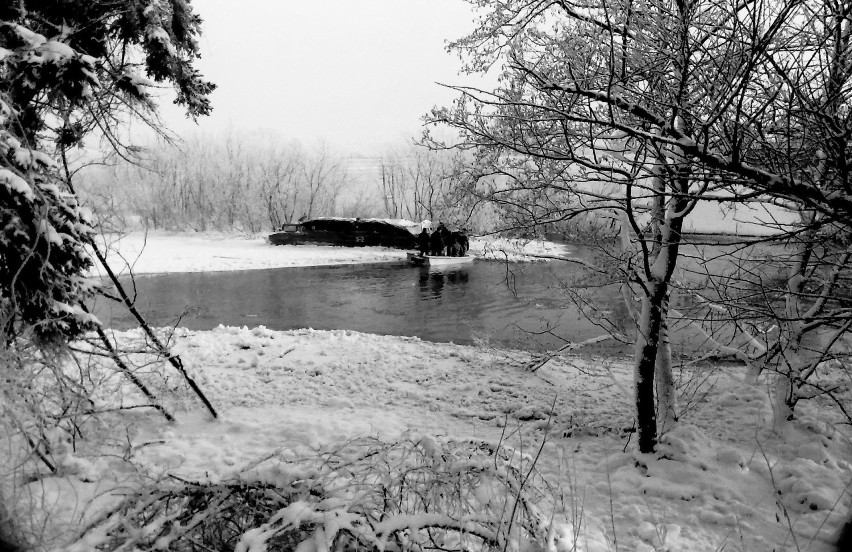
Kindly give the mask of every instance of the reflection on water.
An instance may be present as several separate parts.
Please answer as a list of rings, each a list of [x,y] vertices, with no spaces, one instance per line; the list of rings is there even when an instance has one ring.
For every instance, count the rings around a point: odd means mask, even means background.
[[[560,263],[507,264],[477,261],[464,267],[441,269],[394,264],[337,266],[212,273],[170,274],[137,277],[138,307],[156,326],[178,324],[193,329],[211,329],[219,324],[256,326],[261,325],[280,330],[309,327],[317,329],[350,329],[370,333],[417,336],[432,341],[467,343],[482,341],[501,346],[540,349],[562,346],[561,338],[576,341],[600,335],[601,330],[586,320],[560,288],[562,282],[572,277],[571,266]],[[626,312],[617,290],[600,288],[593,291],[598,301],[617,321],[626,322]],[[120,329],[134,326],[132,317],[102,301],[94,307],[97,314],[106,324]],[[604,344],[607,351],[613,352],[613,344]]]
[[[467,287],[466,285],[453,288],[459,284],[467,284],[469,277],[467,267],[451,269],[439,269],[427,267],[420,267],[419,281],[420,285],[421,300],[443,299],[445,283],[451,288],[448,292],[453,297],[447,300],[463,300]]]

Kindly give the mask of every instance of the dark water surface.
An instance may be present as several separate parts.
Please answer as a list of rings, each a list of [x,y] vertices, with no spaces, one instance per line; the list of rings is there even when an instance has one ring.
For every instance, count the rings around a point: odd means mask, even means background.
[[[237,272],[191,273],[137,276],[138,308],[155,326],[178,324],[193,329],[210,329],[220,324],[250,327],[260,325],[279,330],[310,327],[316,329],[347,329],[380,334],[417,336],[432,341],[468,344],[483,341],[496,345],[529,349],[551,349],[565,343],[547,331],[571,341],[579,341],[604,333],[584,318],[560,288],[560,282],[572,277],[572,267],[565,263],[502,263],[477,260],[463,268],[438,270],[398,263],[259,270]],[[101,301],[94,311],[108,326],[120,329],[136,326],[128,314]],[[616,289],[599,289],[594,291],[597,299],[616,320],[626,320],[627,315]],[[624,348],[610,341],[590,350],[612,353],[625,352]]]

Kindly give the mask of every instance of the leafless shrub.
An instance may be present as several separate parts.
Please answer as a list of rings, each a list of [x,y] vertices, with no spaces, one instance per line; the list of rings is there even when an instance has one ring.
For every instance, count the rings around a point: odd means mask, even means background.
[[[301,458],[283,458],[284,454],[264,460],[243,473],[240,481],[204,483],[181,480],[173,484],[160,484],[132,495],[86,528],[69,550],[95,549],[106,550],[144,550],[167,549],[175,551],[244,550],[259,546],[277,550],[501,550],[526,550],[546,540],[550,522],[539,506],[554,494],[534,467],[536,459],[509,447],[478,441],[437,440],[431,437],[411,435],[390,444],[374,438],[363,438]]]

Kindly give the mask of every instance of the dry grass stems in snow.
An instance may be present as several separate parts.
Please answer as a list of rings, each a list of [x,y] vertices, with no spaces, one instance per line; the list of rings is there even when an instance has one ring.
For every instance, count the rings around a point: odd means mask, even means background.
[[[456,441],[411,434],[400,440],[388,443],[375,438],[361,438],[299,458],[286,451],[258,463],[233,482],[203,483],[175,479],[171,484],[159,484],[134,494],[86,528],[80,539],[68,548],[69,552],[92,550],[170,550],[182,552],[287,550],[312,551],[388,550],[401,551],[434,550],[508,551],[544,549],[553,527],[546,513],[553,508],[541,504],[553,498],[551,489],[534,467],[537,458],[503,445],[494,445],[481,441]]]

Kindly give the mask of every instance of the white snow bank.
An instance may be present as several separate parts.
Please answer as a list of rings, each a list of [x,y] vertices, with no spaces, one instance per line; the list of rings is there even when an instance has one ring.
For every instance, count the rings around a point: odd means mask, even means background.
[[[407,251],[381,247],[364,247],[360,248],[327,246],[291,245],[273,246],[268,243],[265,236],[248,237],[211,233],[199,233],[133,232],[123,236],[107,235],[101,240],[102,247],[108,250],[107,260],[114,271],[126,274],[131,268],[134,274],[154,273],[228,271],[386,262],[405,262]],[[560,255],[566,250],[563,246],[547,242],[501,239],[475,239],[471,240],[471,255],[486,259],[517,261],[537,260],[535,255]],[[100,275],[96,267],[94,275]]]
[[[475,238],[471,240],[470,254],[484,259],[515,262],[522,261],[536,261],[547,260],[553,257],[560,257],[566,255],[567,247],[563,245],[548,241],[511,238],[488,237],[490,238]]]
[[[274,246],[269,244],[264,236],[248,237],[210,233],[198,234],[176,234],[160,232],[135,232],[122,236],[108,235],[103,242],[108,249],[108,261],[113,270],[124,273],[132,269],[135,274],[152,273],[199,272],[247,270],[383,262],[397,262],[405,260],[406,252],[402,250],[377,247],[354,248],[323,246]]]

